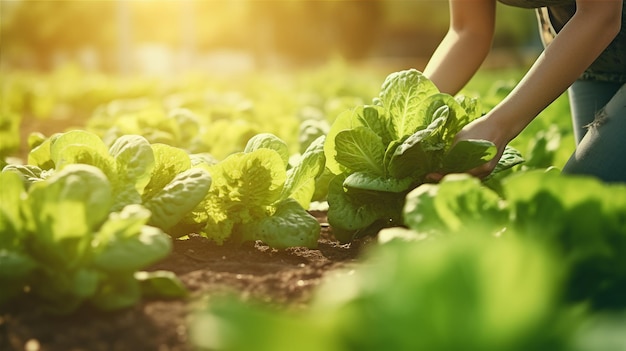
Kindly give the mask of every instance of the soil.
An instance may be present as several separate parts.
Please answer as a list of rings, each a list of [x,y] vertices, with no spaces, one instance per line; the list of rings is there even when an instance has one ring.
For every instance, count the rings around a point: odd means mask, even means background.
[[[26,303],[19,303],[0,313],[0,350],[57,351],[130,351],[138,350],[179,351],[192,350],[187,333],[187,319],[195,301],[204,297],[227,292],[236,294],[243,300],[253,299],[295,308],[306,306],[315,288],[326,274],[339,268],[358,263],[359,254],[369,241],[358,241],[342,245],[334,239],[324,211],[311,211],[323,227],[317,249],[308,249],[300,247],[283,250],[275,250],[259,242],[243,247],[219,246],[202,237],[193,235],[187,240],[175,240],[173,252],[165,259],[147,270],[168,270],[174,272],[190,292],[190,299],[160,300],[145,300],[131,308],[113,312],[102,312],[85,307],[68,316],[51,316]]]

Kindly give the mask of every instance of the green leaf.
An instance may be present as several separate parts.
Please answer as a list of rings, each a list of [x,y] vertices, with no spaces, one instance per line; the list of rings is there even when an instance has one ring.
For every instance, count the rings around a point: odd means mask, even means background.
[[[324,170],[326,160],[323,148],[325,139],[325,136],[320,136],[307,148],[301,158],[299,163],[287,171],[286,175],[286,179],[280,199],[283,200],[289,197],[296,199],[303,208],[308,208],[315,189],[315,179],[320,176]]]
[[[324,150],[326,158],[326,166],[332,174],[339,174],[345,171],[345,167],[336,159],[338,151],[336,144],[336,136],[342,131],[360,127],[364,127],[374,133],[381,139],[381,143],[390,142],[391,138],[387,119],[383,117],[384,111],[380,106],[359,106],[349,110],[345,111],[338,116],[335,120],[326,136],[324,146]]]
[[[88,268],[84,267],[77,270],[73,277],[73,285],[71,291],[73,295],[81,299],[86,299],[92,296],[96,293],[101,277],[100,273],[95,270]]]
[[[11,172],[19,175],[26,187],[28,187],[33,183],[44,179],[51,173],[43,170],[37,166],[31,165],[6,165],[2,170],[3,173],[7,173]]]
[[[506,145],[504,152],[494,170],[493,173],[498,173],[511,168],[521,163],[525,162],[525,160],[519,151],[512,147]]]
[[[169,229],[179,222],[183,217],[194,209],[207,194],[211,185],[211,178],[209,172],[201,168],[193,168],[176,175],[172,181],[155,194],[147,201],[143,205],[152,212],[150,224],[165,230]]]
[[[348,175],[344,181],[342,186],[352,189],[371,190],[369,191],[385,192],[400,193],[408,190],[412,184],[412,179],[408,178],[388,178],[379,176],[364,172],[355,172]],[[382,193],[381,196],[385,196]]]
[[[169,254],[172,247],[171,238],[158,228],[144,225],[150,216],[149,211],[138,205],[128,205],[121,213],[112,213],[95,237],[97,254],[94,258],[93,262],[95,266],[102,270],[110,272],[122,271],[133,272],[144,268],[156,262]]]
[[[430,125],[439,118],[445,118],[445,123],[438,123],[440,126],[437,131],[437,140],[435,142],[447,145],[452,143],[456,135],[469,121],[467,113],[455,98],[447,94],[439,93],[430,96],[423,101],[418,107],[416,113],[422,117],[421,123],[424,125]]]
[[[42,305],[44,312],[55,314],[68,314],[74,311],[87,299],[92,297],[98,288],[101,276],[98,272],[86,267],[80,266],[75,268],[65,267],[51,267],[42,265],[36,274],[36,278],[29,281],[31,293]]]
[[[125,274],[121,275],[111,275],[104,277],[96,293],[89,301],[92,304],[99,309],[105,311],[116,310],[129,307],[134,305],[140,301],[142,292],[140,282],[136,280],[133,274]]]
[[[626,261],[620,253],[626,250],[626,186],[618,183],[607,184],[588,176],[563,175],[559,172],[536,171],[519,172],[503,180],[503,189],[510,213],[510,224],[508,230],[519,235],[533,239],[550,248],[565,262],[569,270],[568,284],[565,289],[568,300],[577,302],[586,301],[594,308],[622,308],[626,306],[623,297],[623,292],[626,285]]]
[[[367,229],[371,226],[377,226],[377,221],[381,227],[397,225],[401,223],[399,217],[404,201],[404,193],[381,192],[351,188],[344,188],[343,184],[347,175],[339,175],[332,179],[329,186],[328,203],[329,203],[328,216],[329,223],[333,228],[333,232],[336,238],[343,242],[348,242],[358,236],[374,234]],[[376,227],[376,231],[381,228]]]
[[[148,272],[144,271],[139,271],[134,273],[135,278],[140,284],[142,296],[152,298],[186,298],[189,294],[188,290],[173,272],[160,270],[158,271],[152,271]]]
[[[310,308],[310,313],[299,318],[325,315],[325,323],[332,325],[332,335],[337,336],[341,345],[350,344],[353,350],[560,350],[566,345],[572,330],[572,313],[563,316],[559,293],[562,281],[562,262],[556,259],[543,247],[527,241],[504,238],[498,240],[469,234],[452,240],[425,240],[409,242],[394,240],[372,252],[366,264],[331,277],[322,284]],[[363,330],[375,330],[375,333],[364,333]],[[517,303],[510,303],[513,297]]]
[[[109,154],[116,160],[116,168],[115,170],[117,177],[116,181],[133,187],[137,193],[142,194],[145,188],[151,179],[151,175],[155,167],[157,155],[155,150],[160,150],[159,146],[151,146],[149,142],[143,137],[138,135],[125,135],[117,138],[109,150]],[[166,164],[170,164],[178,160],[178,157],[172,157],[162,156],[161,161]],[[123,205],[129,204],[125,202]]]
[[[244,224],[256,221],[267,216],[268,208],[279,199],[282,193],[286,178],[286,172],[284,164],[279,154],[271,149],[262,148],[248,153],[239,153],[233,154],[211,167],[209,171],[212,179],[211,187],[208,194],[200,205],[206,214],[207,218],[202,231],[203,235],[220,244],[230,239],[237,225]]]
[[[417,106],[425,99],[430,96],[439,92],[434,84],[420,72],[413,69],[393,73],[388,76],[382,85],[378,100],[377,99],[376,104],[385,108],[389,115],[395,138],[399,139],[406,135],[413,134],[420,125],[425,125],[425,117],[418,111]]]
[[[375,132],[381,139],[383,144],[387,144],[396,138],[392,133],[392,126],[390,121],[388,115],[385,115],[384,110],[377,106],[366,105],[357,109],[356,112],[355,117],[359,125],[361,125]]]
[[[24,227],[24,223],[21,217],[21,210],[25,191],[24,184],[19,173],[9,171],[5,168],[0,174],[0,182],[3,188],[0,192],[0,248],[8,248],[18,244],[17,242],[23,231]]]
[[[275,213],[256,221],[245,224],[241,229],[246,235],[263,242],[273,248],[280,249],[291,247],[299,247],[316,248],[321,230],[320,225],[316,218],[309,214],[293,199],[289,198],[277,204]]]
[[[358,229],[366,227],[374,222],[377,216],[376,209],[372,206],[377,203],[374,201],[359,201],[349,196],[343,186],[346,175],[339,175],[332,179],[329,186],[328,203],[329,203],[328,216],[329,224],[334,228],[354,232]],[[369,199],[374,200],[376,196],[373,196]],[[345,238],[349,242],[352,238]],[[337,238],[343,241],[342,238]]]
[[[109,156],[105,143],[96,134],[81,130],[74,130],[59,135],[53,139],[50,148],[50,155],[57,168],[69,163],[83,163],[92,164],[87,162],[82,162],[80,155],[72,152],[66,152],[65,149],[69,146],[76,146],[72,148],[75,152],[81,148],[79,147],[86,147],[90,149],[92,154],[96,154],[101,157]]]
[[[337,153],[336,160],[341,164],[352,171],[361,171],[370,172],[379,175],[385,175],[383,163],[385,148],[380,137],[375,132],[365,127],[357,127],[352,129],[343,131],[337,134],[335,141]]]
[[[461,126],[465,126],[470,122],[480,117],[482,117],[483,113],[483,106],[479,99],[466,96],[467,95],[458,95],[454,98],[459,104],[465,113],[463,116],[458,116],[459,118],[457,125]]]
[[[501,206],[501,198],[494,192],[481,184],[478,179],[467,174],[451,174],[444,177],[440,183],[435,200],[435,206],[440,218],[444,221],[449,231],[454,233],[467,232],[483,233],[487,235],[495,234],[504,228],[508,219],[508,211]]]
[[[41,143],[35,147],[29,152],[27,161],[29,165],[32,165],[40,168],[43,170],[48,170],[56,168],[54,162],[51,157],[51,150],[50,152],[52,141],[61,134],[56,134],[46,139]]]
[[[448,233],[449,228],[445,220],[439,213],[435,204],[439,187],[437,184],[422,184],[408,193],[405,200],[405,204],[403,208],[403,222],[412,230],[420,234],[425,234],[431,236],[439,235]]]
[[[86,238],[107,216],[111,203],[111,188],[107,178],[99,169],[93,166],[80,164],[76,164],[67,166],[43,181],[33,184],[30,189],[28,199],[28,204],[33,217],[29,222],[32,231],[37,232],[42,236],[49,238],[56,242],[64,238]]]
[[[85,164],[94,166],[104,172],[104,173],[111,182],[114,182],[118,175],[116,172],[114,161],[107,152],[101,153],[95,148],[89,145],[74,144],[64,145],[63,149],[56,152],[57,158],[55,159],[56,169],[57,170],[61,169],[70,164]]]
[[[38,264],[28,254],[17,251],[9,250],[0,247],[0,282],[7,282],[13,280],[17,280],[25,278],[27,276],[37,268]]]
[[[491,160],[497,153],[497,148],[492,142],[484,140],[460,140],[454,144],[450,150],[445,155],[442,161],[442,171],[446,173],[454,173],[467,171],[479,166]]]
[[[254,136],[249,140],[244,149],[243,153],[249,153],[256,150],[263,148],[270,149],[276,151],[281,157],[283,161],[286,169],[288,164],[289,158],[290,153],[287,145],[284,141],[273,134],[269,133],[261,133]]]
[[[151,147],[154,158],[154,162],[148,179],[148,183],[138,190],[142,193],[142,203],[149,203],[157,194],[162,193],[164,188],[181,173],[188,170],[191,166],[191,160],[188,154],[182,149],[163,144],[152,144]]]
[[[286,180],[286,171],[280,155],[274,150],[262,148],[249,153],[235,153],[209,169],[212,179],[210,195],[223,198],[230,204],[245,207],[251,207],[269,205],[278,200]]]
[[[443,144],[439,145],[433,144],[433,137],[445,122],[447,117],[447,110],[444,105],[441,111],[442,115],[435,119],[424,129],[418,130],[403,141],[395,148],[387,166],[389,174],[395,177],[400,178],[411,177],[418,178],[433,170],[436,163],[435,152],[443,148]]]

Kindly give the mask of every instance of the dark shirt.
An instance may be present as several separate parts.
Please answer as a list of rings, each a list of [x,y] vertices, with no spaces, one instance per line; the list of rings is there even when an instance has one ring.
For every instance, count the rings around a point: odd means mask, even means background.
[[[621,31],[603,52],[590,66],[582,75],[580,79],[586,79],[622,83],[626,83],[626,0],[622,11],[622,22]],[[565,25],[574,14],[576,10],[576,0],[497,0],[502,3],[513,6],[527,8],[536,8],[543,44],[547,45]]]

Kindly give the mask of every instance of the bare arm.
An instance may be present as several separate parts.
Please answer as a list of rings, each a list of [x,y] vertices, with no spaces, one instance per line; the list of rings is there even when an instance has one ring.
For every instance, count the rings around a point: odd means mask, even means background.
[[[457,135],[457,139],[484,139],[492,141],[498,146],[499,155],[487,164],[472,170],[468,173],[481,177],[488,175],[496,165],[506,145],[522,131],[539,113],[559,96],[577,79],[614,39],[621,28],[622,0],[577,0],[577,11],[537,60],[512,92],[499,104],[483,117],[469,124]]]
[[[546,107],[560,95],[582,74],[610,43],[620,31],[623,0],[578,0],[576,13],[536,61],[518,85],[490,114],[492,119],[506,128],[509,140],[516,136]]]
[[[424,69],[424,75],[433,81],[440,91],[454,95],[468,82],[478,69],[487,55],[491,47],[494,32],[495,16],[495,0],[450,0],[450,25],[447,33]]]

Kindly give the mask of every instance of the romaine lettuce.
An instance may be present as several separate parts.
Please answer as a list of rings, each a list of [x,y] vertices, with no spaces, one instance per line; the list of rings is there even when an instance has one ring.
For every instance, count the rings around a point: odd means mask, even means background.
[[[622,184],[606,184],[589,177],[563,175],[554,170],[520,171],[502,181],[502,196],[496,193],[468,175],[448,175],[438,184],[424,184],[407,194],[403,215],[404,222],[412,231],[408,233],[387,229],[383,236],[389,239],[397,235],[421,240],[425,237],[458,236],[468,232],[477,232],[489,236],[519,236],[537,241],[554,252],[568,270],[568,278],[565,291],[569,300],[577,302],[587,301],[595,308],[626,308],[624,297],[626,288],[626,187]]]
[[[192,166],[190,157],[185,150],[163,144],[150,144],[144,137],[137,135],[124,135],[114,140],[111,146],[107,147],[102,139],[92,133],[80,130],[74,130],[64,133],[55,134],[30,152],[29,161],[35,164],[20,166],[12,166],[10,170],[19,173],[27,184],[37,182],[69,165],[76,164],[87,164],[99,168],[106,176],[110,183],[112,198],[107,211],[113,212],[122,210],[126,206],[134,204],[142,204],[153,212],[149,223],[174,234],[178,231],[174,229],[206,195],[211,184],[211,177],[203,164]],[[45,172],[41,167],[50,167]]]
[[[109,212],[114,199],[111,185],[105,174],[97,167],[84,164],[69,164],[46,179],[33,183],[27,192],[18,173],[10,171],[0,172],[0,181],[11,186],[3,192],[0,207],[0,236],[2,240],[0,248],[0,282],[3,287],[9,287],[0,296],[0,303],[4,304],[21,294],[55,313],[69,313],[86,302],[104,309],[114,309],[131,306],[142,297],[142,288],[154,273],[145,273],[141,282],[134,277],[136,272],[165,257],[171,250],[171,238],[160,229],[146,225],[150,217],[150,211],[138,204],[127,205],[119,212]],[[169,285],[180,286],[176,296],[183,296],[187,293],[178,282],[173,282]],[[172,296],[170,287],[167,295]]]
[[[329,189],[328,200],[329,204],[328,217],[336,237],[343,242],[348,242],[357,237],[377,233],[379,228],[401,224],[401,210],[405,195],[411,190],[427,182],[426,176],[430,173],[460,173],[476,167],[492,159],[497,151],[493,143],[483,140],[466,140],[455,143],[454,138],[464,126],[481,115],[480,101],[463,96],[454,97],[439,92],[432,82],[415,69],[391,73],[385,80],[379,94],[372,105],[358,106],[339,115],[331,127],[324,147],[328,169],[337,176]],[[524,161],[515,150],[507,148],[506,156],[497,168],[498,172]]]
[[[325,159],[323,151],[324,136],[320,137],[309,146],[295,166],[289,168],[286,146],[283,141],[271,134],[260,134],[250,139],[244,152],[234,154],[208,168],[213,182],[209,193],[195,210],[195,216],[203,225],[202,234],[219,244],[227,242],[236,243],[259,240],[275,248],[283,248],[294,246],[316,247],[321,228],[317,220],[306,211],[314,192],[315,180],[324,170]]]

